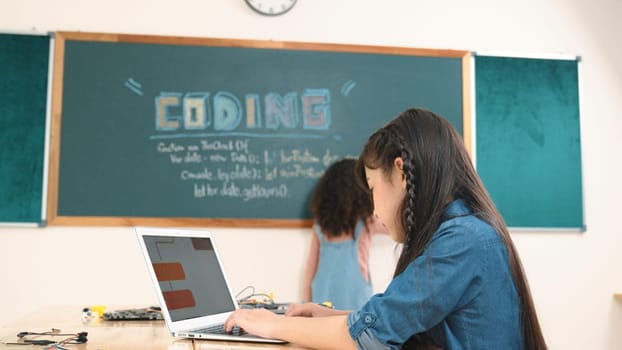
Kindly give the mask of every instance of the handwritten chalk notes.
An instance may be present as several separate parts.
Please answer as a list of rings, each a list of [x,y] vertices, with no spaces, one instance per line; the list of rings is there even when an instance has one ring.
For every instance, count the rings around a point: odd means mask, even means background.
[[[247,139],[211,140],[207,139],[193,140],[186,142],[158,142],[156,150],[162,157],[163,166],[172,166],[178,171],[179,181],[187,185],[187,199],[198,199],[214,197],[224,197],[237,198],[245,202],[260,199],[288,198],[288,182],[295,179],[308,180],[317,180],[327,167],[342,156],[335,154],[329,149],[322,150],[321,154],[307,148],[301,149],[255,149],[251,139]]]

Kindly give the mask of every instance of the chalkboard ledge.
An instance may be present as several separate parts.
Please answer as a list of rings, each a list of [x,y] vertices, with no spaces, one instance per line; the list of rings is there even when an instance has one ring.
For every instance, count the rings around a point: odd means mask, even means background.
[[[72,217],[74,216],[57,216],[49,219],[49,225],[78,226],[143,226],[166,227],[222,227],[263,228],[267,227],[278,228],[307,228],[312,226],[312,219],[249,219],[227,218],[163,218],[141,217],[110,217],[88,216]]]
[[[511,232],[543,232],[541,231],[550,232],[558,232],[562,233],[566,232],[575,233],[584,233],[587,229],[586,225],[579,227],[516,227],[508,226],[508,230]]]

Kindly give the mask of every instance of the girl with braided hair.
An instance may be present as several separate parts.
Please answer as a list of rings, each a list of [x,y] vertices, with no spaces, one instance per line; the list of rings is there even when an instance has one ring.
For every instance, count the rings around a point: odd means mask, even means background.
[[[392,279],[384,293],[374,295],[361,309],[350,312],[331,310],[312,304],[290,305],[286,317],[269,315],[269,311],[252,312],[236,311],[226,323],[228,330],[236,324],[252,333],[282,339],[316,349],[514,349],[538,350],[547,348],[521,262],[504,222],[478,176],[459,135],[447,121],[432,112],[420,109],[408,109],[371,136],[364,148],[358,162],[359,179],[371,192],[375,214],[384,223],[394,240],[404,245]]]

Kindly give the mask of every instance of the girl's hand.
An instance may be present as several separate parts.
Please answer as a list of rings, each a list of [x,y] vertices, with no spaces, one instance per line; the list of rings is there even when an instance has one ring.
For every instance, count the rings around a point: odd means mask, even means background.
[[[237,326],[246,332],[255,335],[266,338],[275,338],[274,331],[277,327],[277,323],[282,316],[279,316],[268,310],[262,308],[258,309],[240,309],[233,312],[225,322],[225,330],[230,333],[236,325]]]

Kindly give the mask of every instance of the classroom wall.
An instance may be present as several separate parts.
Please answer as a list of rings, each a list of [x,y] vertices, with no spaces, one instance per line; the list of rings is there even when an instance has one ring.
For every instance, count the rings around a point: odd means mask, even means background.
[[[571,231],[512,232],[530,282],[544,332],[551,349],[622,349],[622,302],[613,299],[614,292],[622,293],[622,230],[618,222],[622,211],[622,117],[622,69],[619,64],[622,51],[620,43],[622,2],[615,0],[522,0],[422,1],[300,0],[290,13],[276,18],[261,17],[249,9],[243,0],[181,0],[174,2],[138,0],[115,0],[101,1],[63,0],[49,1],[21,0],[4,2],[0,14],[0,32],[41,33],[58,30],[299,41],[457,49],[550,56],[560,54],[581,55],[581,115],[585,221],[588,229],[582,233]],[[0,326],[47,304],[93,305],[154,304],[155,298],[132,229],[125,227],[75,227],[13,228],[0,228],[0,282],[4,286],[0,300]],[[299,300],[301,293],[300,284],[310,231],[302,229],[246,229],[214,228],[223,261],[235,292],[251,284],[261,291],[273,291],[279,301]],[[380,290],[388,283],[395,258],[392,242],[384,237],[374,241],[372,260],[375,289]]]

